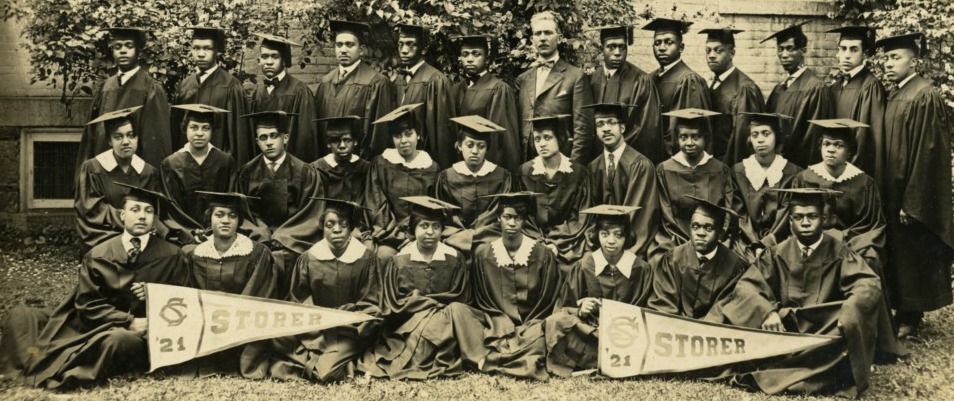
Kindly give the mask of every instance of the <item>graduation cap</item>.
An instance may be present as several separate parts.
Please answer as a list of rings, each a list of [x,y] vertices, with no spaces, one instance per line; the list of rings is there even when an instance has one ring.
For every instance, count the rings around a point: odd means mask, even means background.
[[[116,181],[112,181],[115,184],[122,187],[128,188],[128,192],[124,195],[123,200],[124,204],[126,200],[132,200],[147,203],[154,207],[158,216],[161,204],[168,201],[168,199],[164,194],[132,185]]]
[[[417,219],[421,219],[441,221],[447,221],[453,213],[460,210],[460,207],[447,202],[443,201],[427,196],[409,196],[399,198],[411,204],[410,216]],[[409,228],[413,231],[413,226]]]
[[[331,30],[334,34],[349,33],[355,36],[362,43],[366,42],[367,37],[371,30],[369,25],[365,23],[337,20],[330,20],[329,25]]]
[[[565,140],[567,133],[562,124],[563,120],[571,116],[568,114],[556,114],[558,115],[541,116],[527,119],[531,124],[532,131],[541,131],[548,130],[552,131],[561,142]]]
[[[673,33],[680,37],[687,32],[689,28],[693,23],[688,21],[677,20],[664,18],[657,18],[640,28],[643,30],[653,31],[657,33]]]
[[[599,31],[600,39],[600,43],[604,43],[607,39],[614,38],[624,38],[629,46],[634,43],[634,31],[632,26],[628,25],[609,25],[607,26],[603,26],[590,29],[587,31]]]
[[[718,205],[703,198],[691,195],[684,195],[685,198],[691,199],[696,202],[696,207],[693,213],[698,213],[711,218],[717,222],[719,227],[725,228],[724,223],[731,217],[739,218],[740,216],[732,210]]]
[[[254,35],[262,39],[261,46],[278,51],[281,55],[285,67],[290,67],[292,58],[291,51],[291,46],[300,46],[302,45],[286,38],[274,35],[262,33],[254,33]]]
[[[203,27],[194,26],[185,28],[193,31],[192,40],[212,40],[215,50],[220,53],[225,52],[226,46],[226,33],[224,29],[212,27]]]
[[[839,119],[809,120],[809,122],[822,128],[822,135],[845,141],[853,150],[857,148],[857,140],[854,133],[854,129],[859,128],[868,128],[869,125],[847,118],[841,118]]]
[[[504,207],[517,207],[522,206],[532,211],[535,204],[535,198],[543,194],[527,191],[518,191],[520,192],[515,192],[496,194],[481,196],[481,198],[496,198],[499,202],[499,210],[502,211]]]
[[[248,204],[248,199],[253,199],[257,200],[261,198],[250,196],[236,192],[217,192],[196,190],[195,193],[201,195],[209,201],[208,206],[209,209],[216,206],[229,208],[237,213],[241,214],[243,219],[249,219],[253,216]]]
[[[138,48],[141,49],[145,47],[147,34],[149,31],[145,29],[136,27],[111,27],[106,29],[110,34],[110,40],[133,40]]]
[[[492,134],[500,132],[506,132],[505,128],[479,115],[468,115],[449,119],[458,124],[460,137],[467,136],[479,140],[489,141]]]
[[[803,32],[801,27],[811,21],[805,20],[807,21],[801,21],[774,33],[768,37],[759,42],[760,44],[775,38],[778,44],[793,38],[795,38],[796,47],[803,47],[807,45],[807,37]],[[799,38],[803,38],[804,43],[798,43],[800,42]]]
[[[483,35],[467,35],[465,36],[456,36],[451,38],[451,40],[458,42],[460,47],[476,47],[486,49],[488,58],[495,56],[496,52],[496,43],[492,37]]]
[[[703,109],[692,108],[688,108],[662,113],[662,115],[677,118],[676,125],[691,128],[699,128],[704,130],[709,117],[720,115],[721,113]]]
[[[182,104],[180,105],[173,105],[172,108],[183,110],[185,111],[185,115],[183,119],[183,123],[190,118],[203,122],[214,123],[214,115],[218,113],[229,113],[231,111],[203,104]]]
[[[745,112],[741,112],[740,115],[744,115],[748,117],[750,125],[766,125],[771,127],[777,136],[782,135],[781,130],[781,119],[791,119],[794,117],[776,113],[765,113]]]
[[[845,26],[825,31],[829,33],[839,33],[840,37],[839,41],[844,40],[861,40],[863,50],[868,51],[873,49],[874,47],[876,36],[876,28],[864,26]]]
[[[277,111],[264,111],[242,115],[241,118],[250,118],[252,121],[253,130],[259,127],[274,127],[282,134],[289,134],[290,120],[291,116],[298,116],[294,113],[289,113],[279,110]]]
[[[587,214],[594,215],[598,221],[605,221],[613,223],[621,224],[628,227],[629,221],[629,216],[639,210],[642,207],[634,206],[615,205],[605,204],[592,207],[580,211],[581,214]]]
[[[418,38],[420,48],[423,48],[427,46],[428,36],[428,31],[424,27],[419,25],[405,24],[397,24],[396,27],[400,36],[412,36]]]
[[[373,122],[372,124],[378,124],[387,123],[389,132],[393,135],[412,128],[417,129],[417,121],[415,117],[415,110],[424,103],[414,103],[400,106]]]
[[[804,188],[771,188],[768,190],[788,195],[790,205],[805,206],[816,206],[823,208],[827,202],[835,197],[839,196],[844,192],[823,188],[813,188],[808,187]]]
[[[88,122],[86,125],[91,125],[103,122],[105,131],[108,135],[110,134],[120,127],[128,123],[132,122],[130,115],[142,108],[144,106],[134,106],[127,108],[118,110],[102,114],[98,117]]]
[[[746,32],[743,30],[728,28],[707,28],[699,31],[699,34],[707,34],[707,41],[717,41],[724,44],[735,46],[735,40],[734,35],[739,33]]]
[[[633,105],[618,103],[595,103],[597,104],[584,105],[583,108],[593,108],[595,116],[613,116],[624,120],[628,118],[629,109],[637,106]]]
[[[367,208],[355,202],[351,201],[322,197],[310,197],[310,199],[319,200],[324,202],[324,211],[332,211],[340,216],[348,218],[353,223],[357,222],[363,211],[368,210]]]
[[[923,57],[927,52],[926,39],[923,33],[917,32],[915,33],[905,34],[886,38],[879,40],[875,43],[875,48],[883,48],[883,51],[886,52],[898,49],[909,49],[915,52],[918,57]]]
[[[336,139],[346,134],[351,134],[353,139],[359,141],[362,136],[360,121],[366,119],[363,117],[353,115],[323,118],[312,120],[321,123],[325,123],[325,136],[331,139]]]

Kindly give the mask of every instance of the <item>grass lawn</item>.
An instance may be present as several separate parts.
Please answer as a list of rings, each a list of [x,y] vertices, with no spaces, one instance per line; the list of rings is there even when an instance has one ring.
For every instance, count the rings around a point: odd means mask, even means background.
[[[468,374],[459,378],[421,382],[384,381],[361,378],[334,385],[319,385],[302,382],[251,381],[238,378],[210,378],[195,380],[154,376],[134,375],[113,379],[106,385],[69,393],[57,393],[23,387],[9,380],[0,379],[0,400],[199,400],[203,401],[260,399],[291,400],[331,399],[336,401],[397,399],[418,401],[433,400],[443,401],[481,399],[548,400],[703,400],[826,399],[805,397],[773,397],[744,391],[720,384],[652,379],[610,380],[594,376],[551,380],[548,384],[480,374]],[[905,342],[912,356],[894,365],[876,366],[871,388],[864,395],[865,400],[954,400],[954,386],[951,374],[954,369],[954,309],[950,307],[928,314],[920,339]],[[42,302],[51,307],[57,305],[73,288],[78,264],[75,250],[72,246],[47,243],[39,245],[9,238],[0,241],[0,316],[5,316],[8,309],[20,302]]]

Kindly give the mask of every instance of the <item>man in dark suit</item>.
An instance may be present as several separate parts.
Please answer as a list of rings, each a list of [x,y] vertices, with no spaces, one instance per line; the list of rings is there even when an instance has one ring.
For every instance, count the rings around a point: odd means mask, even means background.
[[[769,97],[766,106],[766,112],[792,116],[794,120],[782,120],[782,130],[787,138],[782,145],[781,154],[791,162],[801,167],[806,167],[821,159],[817,144],[820,139],[820,130],[808,121],[834,118],[834,99],[831,92],[822,79],[811,69],[804,65],[805,54],[807,51],[808,39],[800,27],[807,22],[800,22],[777,32],[760,42],[763,43],[774,38],[777,42],[777,56],[788,77],[775,87]]]
[[[220,150],[231,155],[240,166],[252,158],[255,153],[251,134],[246,119],[241,118],[248,110],[247,98],[241,82],[218,64],[219,56],[226,50],[226,34],[223,29],[207,27],[192,27],[191,55],[197,71],[180,82],[175,95],[173,104],[203,104],[228,111],[228,113],[216,113],[214,117],[213,132],[210,139],[211,145]],[[178,148],[188,143],[185,131],[182,127],[186,111],[173,108],[171,112],[171,122],[172,146]]]
[[[457,103],[454,97],[454,90],[450,81],[441,71],[424,61],[424,51],[427,46],[427,32],[423,26],[400,24],[399,29],[398,50],[402,65],[395,80],[399,106],[419,103],[423,103],[421,111],[415,114],[422,130],[420,134],[423,139],[423,149],[427,151],[442,168],[448,167],[458,160],[454,144],[456,140],[456,129],[449,120],[457,116]],[[388,135],[373,153],[378,155],[393,144]]]
[[[628,46],[633,44],[633,31],[631,26],[606,26],[599,29],[603,58],[603,65],[597,68],[590,78],[591,88],[595,102],[608,104],[617,103],[634,106],[626,109],[624,139],[626,143],[645,156],[655,165],[669,158],[663,147],[661,127],[662,122],[659,95],[652,77],[627,60]]]
[[[724,114],[713,119],[713,142],[711,147],[713,156],[721,160],[728,166],[732,166],[751,154],[748,143],[750,132],[748,119],[744,113],[761,113],[764,107],[764,99],[760,90],[756,83],[734,65],[735,45],[734,35],[744,31],[727,28],[721,29],[704,29],[698,33],[707,35],[705,50],[708,67],[714,74],[709,84],[710,94],[713,104],[713,110]]]
[[[656,18],[641,29],[654,32],[653,43],[653,55],[661,67],[651,74],[658,90],[661,106],[661,111],[666,112],[690,108],[712,110],[712,104],[705,80],[686,65],[680,58],[685,47],[683,37],[692,23],[685,21],[660,18]],[[675,141],[675,118],[662,118],[662,133],[667,154],[671,155],[677,152]]]
[[[89,120],[93,120],[107,113],[137,106],[143,107],[133,120],[133,129],[139,137],[138,155],[149,165],[158,166],[171,152],[171,144],[169,136],[169,105],[166,92],[161,84],[149,75],[148,70],[140,65],[140,53],[145,48],[147,31],[136,28],[110,28],[110,46],[112,58],[118,70],[116,75],[107,78],[103,84],[94,94]],[[110,148],[110,139],[99,125],[87,126],[80,142],[79,153],[76,163],[77,173],[81,164]]]
[[[283,37],[266,34],[256,33],[262,40],[260,48],[259,62],[264,78],[255,88],[251,98],[251,112],[280,111],[298,117],[291,119],[286,133],[291,137],[286,150],[305,163],[309,163],[317,159],[319,155],[314,99],[312,92],[302,81],[292,76],[287,70],[292,62],[291,47],[300,45]],[[253,137],[257,137],[254,128],[250,127]]]
[[[835,117],[851,119],[866,124],[869,128],[858,128],[855,133],[856,137],[857,149],[851,162],[870,175],[875,175],[875,164],[884,158],[884,118],[885,108],[887,101],[887,94],[881,82],[866,65],[864,56],[874,54],[875,28],[859,26],[846,26],[827,31],[840,33],[837,56],[839,69],[838,80],[831,85],[831,90],[835,99]]]
[[[322,77],[315,92],[315,101],[317,108],[317,118],[322,119],[349,116],[361,116],[362,131],[366,134],[353,152],[366,160],[370,160],[390,144],[390,138],[384,126],[370,124],[395,108],[396,104],[394,84],[385,76],[360,59],[367,45],[367,39],[370,29],[367,24],[333,20],[329,22],[334,35],[335,55],[339,65]],[[327,154],[330,143],[324,125],[319,124],[318,129],[321,154]],[[375,148],[379,149],[378,153],[372,152]]]
[[[522,74],[517,79],[518,99],[522,129],[523,144],[527,161],[536,153],[530,142],[532,131],[529,119],[536,117],[552,115],[570,115],[572,119],[572,135],[560,153],[570,156],[571,160],[584,165],[591,161],[595,152],[592,111],[581,107],[592,103],[592,95],[589,81],[581,69],[560,59],[558,44],[562,36],[557,15],[549,11],[545,11],[532,16],[530,22],[532,34],[531,40],[537,53],[538,58],[533,67]]]

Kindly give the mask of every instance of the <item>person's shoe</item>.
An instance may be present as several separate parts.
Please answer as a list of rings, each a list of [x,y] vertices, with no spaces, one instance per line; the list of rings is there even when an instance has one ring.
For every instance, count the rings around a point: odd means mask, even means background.
[[[898,338],[901,339],[908,339],[912,337],[916,337],[918,335],[919,327],[916,325],[902,323],[899,325]]]

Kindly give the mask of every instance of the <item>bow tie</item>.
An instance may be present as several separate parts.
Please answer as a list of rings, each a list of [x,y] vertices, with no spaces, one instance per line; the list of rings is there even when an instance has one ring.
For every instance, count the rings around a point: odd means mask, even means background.
[[[265,86],[269,86],[276,87],[280,81],[277,77],[269,79],[265,79],[263,82]]]
[[[555,60],[550,60],[546,61],[537,61],[533,63],[533,66],[539,68],[543,68],[550,69],[554,68],[555,64]]]
[[[400,69],[396,72],[401,75],[404,76],[412,76],[414,73],[409,69]]]

